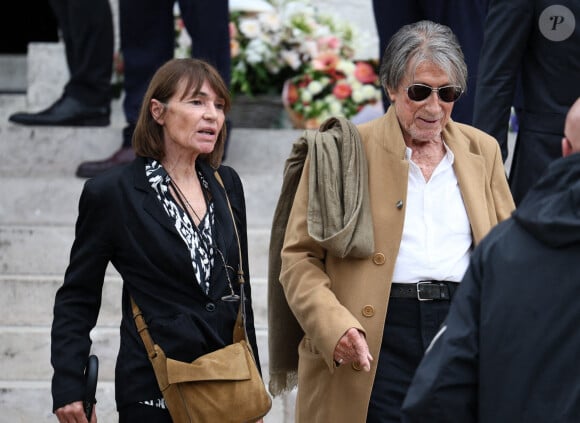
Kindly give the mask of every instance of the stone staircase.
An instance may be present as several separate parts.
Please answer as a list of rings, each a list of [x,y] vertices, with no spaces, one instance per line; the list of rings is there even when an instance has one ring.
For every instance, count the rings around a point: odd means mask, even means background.
[[[8,116],[15,111],[37,110],[51,103],[60,93],[62,85],[47,84],[46,79],[31,85],[31,73],[43,77],[38,68],[28,72],[28,93],[0,94],[0,253],[0,349],[0,423],[29,422],[56,422],[56,417],[52,414],[50,350],[50,330],[55,292],[62,283],[74,234],[78,200],[84,181],[73,176],[79,162],[107,157],[120,146],[123,121],[120,100],[114,101],[112,124],[107,128],[37,127],[20,126],[8,122]],[[271,220],[281,187],[283,166],[292,144],[302,131],[291,129],[267,129],[233,128],[226,163],[238,171],[244,183],[247,204],[250,263],[260,353],[266,379],[268,374],[267,321],[267,262]],[[93,350],[100,360],[97,406],[99,422],[117,422],[114,398],[114,363],[117,351],[120,308],[121,279],[113,268],[107,271],[102,307],[98,323],[92,334]],[[275,399],[272,410],[264,420],[268,423],[293,422],[294,394]],[[49,87],[51,91],[44,97],[38,97],[39,86]],[[45,62],[31,58],[29,49],[28,67],[37,62],[46,69]],[[66,80],[66,75],[56,72],[60,82]]]

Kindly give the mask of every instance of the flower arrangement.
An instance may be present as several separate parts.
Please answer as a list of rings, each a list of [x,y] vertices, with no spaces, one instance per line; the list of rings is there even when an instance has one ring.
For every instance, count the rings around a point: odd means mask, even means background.
[[[232,65],[231,88],[234,95],[238,93],[251,95],[270,93],[280,94],[284,83],[290,77],[303,73],[312,61],[322,53],[331,51],[342,58],[352,58],[354,54],[355,31],[348,23],[341,22],[329,15],[322,15],[310,2],[298,1],[283,1],[277,5],[272,4],[272,10],[253,13],[239,11],[230,13],[230,32]]]
[[[347,118],[351,118],[361,111],[364,106],[381,102],[381,91],[379,79],[377,74],[378,62],[374,61],[355,61],[342,58],[332,53],[324,53],[314,59],[303,73],[288,80],[284,87],[283,101],[295,127],[316,128],[323,121],[332,116],[343,116]]]
[[[232,65],[230,88],[233,95],[246,95],[252,97],[263,94],[282,96],[282,101],[295,127],[315,127],[328,117],[335,116],[353,117],[366,106],[381,101],[381,88],[377,74],[378,62],[373,60],[354,60],[358,33],[351,25],[328,14],[321,14],[309,0],[263,0],[259,11],[250,11],[231,8],[229,21],[231,61]],[[185,30],[177,4],[174,9],[175,21],[175,57],[189,57],[191,53],[191,39]]]

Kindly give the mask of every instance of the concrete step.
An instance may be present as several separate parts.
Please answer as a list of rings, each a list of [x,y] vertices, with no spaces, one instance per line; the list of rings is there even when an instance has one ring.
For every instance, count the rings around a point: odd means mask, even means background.
[[[10,54],[0,54],[0,93],[26,93],[27,85],[27,62],[26,64],[27,59],[26,55]]]
[[[62,285],[63,279],[62,275],[47,276],[0,274],[0,310],[4,310],[0,317],[0,333],[2,328],[19,327],[50,327],[55,295],[58,288]],[[103,290],[102,304],[97,325],[101,327],[117,327],[121,314],[121,305],[122,281],[118,274],[111,274],[106,277]],[[265,328],[267,324],[266,304],[267,300],[266,277],[252,277],[252,296],[257,327]]]
[[[76,220],[78,201],[85,180],[68,176],[56,176],[48,175],[41,178],[28,175],[16,177],[8,176],[2,176],[3,182],[0,186],[0,225],[41,226],[39,225],[62,226],[73,225]],[[241,175],[246,199],[248,226],[252,228],[268,226],[271,221],[282,183],[282,173],[278,171],[274,174],[251,174],[245,173]]]

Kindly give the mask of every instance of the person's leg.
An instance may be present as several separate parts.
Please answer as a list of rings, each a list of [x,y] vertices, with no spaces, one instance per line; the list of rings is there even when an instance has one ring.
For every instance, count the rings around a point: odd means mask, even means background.
[[[93,106],[110,106],[111,98],[111,83],[114,48],[114,38],[113,19],[109,0],[51,0],[51,5],[58,18],[65,47],[66,57],[70,75],[69,80],[64,89],[64,94],[70,96],[83,103]]]
[[[175,37],[174,30],[173,0],[119,0],[121,52],[123,56],[124,70],[124,80],[123,84],[124,92],[123,108],[127,125],[123,130],[121,147],[109,157],[102,160],[82,162],[77,169],[76,176],[85,178],[92,177],[116,166],[132,161],[135,156],[131,143],[134,130],[138,117],[144,95],[151,78],[157,69],[167,61],[173,58]]]
[[[216,0],[209,2],[198,0],[179,0],[179,6],[184,25],[192,40],[192,46],[191,57],[202,59],[213,65],[219,72],[227,86],[230,87],[231,69],[231,58],[229,28],[229,8],[227,0]],[[226,127],[227,133],[222,160],[225,160],[232,127],[230,119],[226,117]]]
[[[394,423],[400,421],[400,409],[416,368],[424,352],[423,343],[421,338],[419,301],[412,299],[390,299],[387,314],[375,378],[371,394],[366,423]]]
[[[391,37],[403,26],[421,19],[421,14],[417,0],[373,0],[373,9],[375,22],[379,39],[379,48],[378,57],[382,60],[383,53]],[[389,105],[389,102],[383,88],[382,94],[384,110],[386,111]]]
[[[11,122],[26,125],[70,126],[107,126],[110,122],[110,105],[112,97],[111,82],[114,47],[114,40],[112,14],[108,0],[51,0],[50,4],[57,19],[65,46],[65,52],[70,76],[59,99],[46,109],[36,113],[19,112],[8,117]]]
[[[526,122],[520,122],[519,129],[509,175],[509,184],[516,206],[519,205],[529,190],[537,181],[551,162],[562,156],[561,146],[562,134],[551,134],[546,131],[541,133],[527,129]]]
[[[483,41],[484,26],[487,10],[487,0],[422,0],[422,7],[424,11],[424,18],[449,26],[456,36],[463,52],[468,71],[467,90],[453,107],[452,118],[456,121],[471,125],[473,118],[473,107],[477,81],[477,72],[479,60],[479,55]]]
[[[173,0],[120,0],[119,6],[120,18],[120,32],[121,48],[124,64],[124,96],[123,108],[126,120],[129,125],[136,123],[144,94],[152,76],[159,67],[173,57],[175,37],[174,31]]]
[[[370,400],[366,423],[395,423],[400,421],[401,417],[400,409],[415,372],[423,356],[425,351],[445,320],[450,306],[450,301],[420,301],[416,299],[407,299],[391,298],[389,302],[385,326],[377,365],[377,369]],[[453,285],[449,287],[451,298],[458,285]]]
[[[191,56],[208,62],[216,68],[228,86],[230,83],[231,61],[229,27],[229,9],[227,0],[215,0],[210,2],[206,2],[199,0],[179,0],[179,5],[184,25],[192,40],[192,49]]]

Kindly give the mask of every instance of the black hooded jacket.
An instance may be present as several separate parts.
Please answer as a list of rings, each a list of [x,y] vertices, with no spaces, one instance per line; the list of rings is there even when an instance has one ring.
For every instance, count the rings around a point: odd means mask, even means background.
[[[511,217],[494,228],[475,250],[463,281],[455,296],[445,324],[428,349],[416,373],[403,405],[403,422],[483,422],[487,423],[516,422],[580,422],[580,260],[580,153],[554,161]]]

